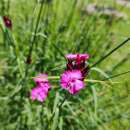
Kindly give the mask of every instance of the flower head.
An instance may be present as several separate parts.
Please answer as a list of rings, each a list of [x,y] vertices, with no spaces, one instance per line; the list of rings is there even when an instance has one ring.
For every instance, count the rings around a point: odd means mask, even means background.
[[[44,90],[44,87],[36,87],[32,89],[31,94],[31,99],[33,100],[37,100],[41,102],[43,102],[46,98],[48,94],[48,90],[47,92],[45,88]]]
[[[85,61],[89,59],[90,55],[89,57],[89,54],[68,54],[64,57],[66,57],[68,61],[67,66],[67,70],[80,70],[83,76],[84,78],[88,72],[89,68],[85,62]]]
[[[12,22],[7,16],[3,16],[3,20],[6,27],[11,29],[12,27]]]
[[[84,89],[84,84],[82,74],[80,70],[74,70],[70,71],[65,71],[61,76],[61,82],[60,80],[61,86],[62,88],[67,90],[70,92],[68,93],[75,94],[81,90],[83,87]]]
[[[41,102],[43,102],[46,98],[48,95],[48,93],[51,87],[50,86],[48,79],[47,80],[48,76],[45,74],[42,74],[38,75],[38,76],[34,78],[34,80],[36,83],[36,87],[32,89],[31,94],[31,99],[33,100],[37,100]]]

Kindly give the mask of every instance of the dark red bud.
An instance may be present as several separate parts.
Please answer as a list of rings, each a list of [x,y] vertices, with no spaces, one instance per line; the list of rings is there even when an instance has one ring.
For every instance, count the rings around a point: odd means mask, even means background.
[[[11,18],[10,20],[7,16],[3,16],[3,20],[6,27],[11,29],[12,27],[12,23]]]
[[[31,56],[28,56],[26,62],[26,64],[31,64],[32,62]]]

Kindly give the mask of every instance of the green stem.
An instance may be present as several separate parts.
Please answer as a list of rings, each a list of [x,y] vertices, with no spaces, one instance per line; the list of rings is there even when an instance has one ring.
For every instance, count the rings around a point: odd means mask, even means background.
[[[34,45],[36,39],[36,35],[40,21],[41,13],[42,13],[43,5],[44,5],[42,1],[40,8],[37,19],[35,28],[33,37],[31,38],[30,42],[30,46],[28,56],[27,58],[31,57]]]
[[[27,61],[30,57],[31,58],[32,53],[34,45],[36,39],[36,35],[38,28],[39,24],[42,11],[43,7],[43,3],[41,3],[40,9],[38,15],[35,28],[34,33],[34,34],[30,40],[30,46],[27,58]],[[26,82],[27,84],[27,79],[29,68],[29,64],[27,64],[25,70],[25,74],[23,75],[25,75],[21,81],[21,85],[24,86],[25,86]],[[25,92],[24,91],[23,87],[22,86],[21,92],[21,96],[22,106],[24,102],[23,99],[24,96],[23,96]],[[21,117],[20,124],[22,127],[22,119]],[[20,112],[20,115],[22,118],[21,114]]]
[[[129,57],[130,57],[130,53],[119,62],[115,65],[114,65],[110,71],[106,71],[110,74],[117,69],[127,61],[128,61]]]
[[[7,12],[9,16],[10,9],[10,5],[11,1],[9,0],[7,2]]]
[[[102,80],[103,81],[107,80],[121,76],[126,74],[130,73],[130,70],[119,74],[113,75],[109,77]]]
[[[48,79],[53,80],[54,79],[55,80],[59,80],[60,78],[60,76],[49,76]]]
[[[94,67],[100,63],[104,60],[114,52],[125,44],[130,40],[130,38],[128,38],[116,47],[113,49],[108,53],[100,59],[94,64],[91,66],[90,65],[90,70],[93,66]]]
[[[62,101],[59,105],[58,108],[59,106],[59,110],[60,112],[61,108],[68,96],[67,94],[66,94]]]
[[[54,116],[55,116],[55,112],[53,112],[53,113],[45,128],[48,130],[49,129],[49,125],[50,125],[52,121]],[[67,94],[66,94],[62,101],[58,106],[59,111],[61,112],[61,108],[63,104],[67,98]]]
[[[104,83],[105,81],[104,80],[100,80],[88,79],[84,79],[84,82],[97,83]],[[51,80],[59,80],[60,78],[60,76],[49,76],[48,79]],[[34,78],[45,78],[41,76],[37,76],[35,77],[31,77]],[[114,82],[117,83],[119,82]]]
[[[28,54],[26,61],[27,65],[25,71],[25,76],[26,78],[28,74],[28,70],[29,64],[27,62],[31,60],[31,57],[34,45],[36,39],[36,35],[40,21],[41,13],[42,13],[43,5],[44,5],[42,1],[40,8],[37,18],[36,24],[34,32],[34,34],[30,40],[30,46]]]

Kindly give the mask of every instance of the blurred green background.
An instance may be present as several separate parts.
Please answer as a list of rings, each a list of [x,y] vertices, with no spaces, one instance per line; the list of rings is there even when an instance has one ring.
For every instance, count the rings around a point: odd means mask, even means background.
[[[69,98],[64,103],[62,107],[62,111],[58,112],[56,107],[58,103],[62,101],[64,96],[67,92],[61,90],[60,85],[57,81],[52,81],[52,88],[46,101],[43,103],[34,102],[30,100],[30,91],[35,85],[32,79],[36,74],[46,72],[50,76],[58,76],[64,71],[66,62],[63,55],[70,53],[87,53],[91,55],[91,57],[88,62],[91,65],[123,41],[129,37],[130,33],[130,8],[120,4],[115,0],[44,0],[43,3],[39,0],[0,0],[0,81],[0,130],[46,130],[46,126],[53,112],[55,112],[55,115],[51,123],[47,129],[52,130],[126,130],[130,130],[130,87],[129,74],[124,75],[113,79],[109,82],[97,83],[94,82],[86,83],[86,87],[78,94],[73,96],[69,94]],[[92,69],[87,77],[89,79],[101,80],[104,78],[130,70],[130,62],[129,58],[130,54],[130,43],[128,43],[115,52],[101,63]],[[42,10],[34,44],[31,59],[32,60],[31,64],[27,65],[26,61],[29,51],[31,45],[30,40],[34,36],[34,32],[41,4],[43,4]],[[6,28],[2,23],[2,16],[8,16],[12,22],[12,29]],[[95,7],[95,11],[91,13],[91,7]],[[123,17],[118,17],[119,13],[123,13]],[[90,4],[95,4],[97,6],[90,6]],[[104,13],[107,8],[108,14]],[[112,14],[113,8],[116,13]],[[90,10],[89,14],[87,10]]]

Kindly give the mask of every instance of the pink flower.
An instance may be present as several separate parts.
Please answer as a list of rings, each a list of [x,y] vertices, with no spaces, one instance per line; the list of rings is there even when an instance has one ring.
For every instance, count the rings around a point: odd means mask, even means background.
[[[89,59],[90,55],[89,57],[89,54],[68,54],[64,57],[66,57],[68,61],[67,66],[67,70],[80,70],[83,76],[84,78],[88,72],[89,68],[87,64],[84,62]]]
[[[64,56],[69,60],[74,60],[78,59],[81,60],[85,60],[89,59],[90,55],[89,57],[89,54],[68,54]]]
[[[37,100],[41,102],[43,102],[46,98],[48,94],[48,92],[45,88],[44,90],[44,87],[36,87],[32,89],[31,94],[31,99],[33,100]]]
[[[89,70],[89,66],[88,65],[85,61],[88,59],[89,59],[90,56],[87,54],[68,54],[65,56],[68,61],[67,65],[66,63],[67,68],[65,72],[61,75],[61,81],[60,79],[61,87],[69,91],[69,93],[74,94],[75,94],[81,90],[83,87],[84,89],[84,81],[85,77],[87,74]]]
[[[62,88],[67,90],[70,92],[68,93],[75,94],[80,91],[80,90],[84,88],[84,84],[82,74],[80,70],[74,70],[70,71],[65,71],[61,76],[61,81],[60,79],[61,86]]]
[[[38,76],[34,78],[34,80],[36,83],[36,87],[31,90],[31,99],[33,100],[37,100],[41,102],[45,101],[46,97],[47,99],[48,93],[51,87],[50,86],[49,82],[47,78],[48,76],[45,74],[41,74],[39,75]]]
[[[12,27],[12,22],[7,16],[3,16],[3,20],[6,27],[11,29]]]

